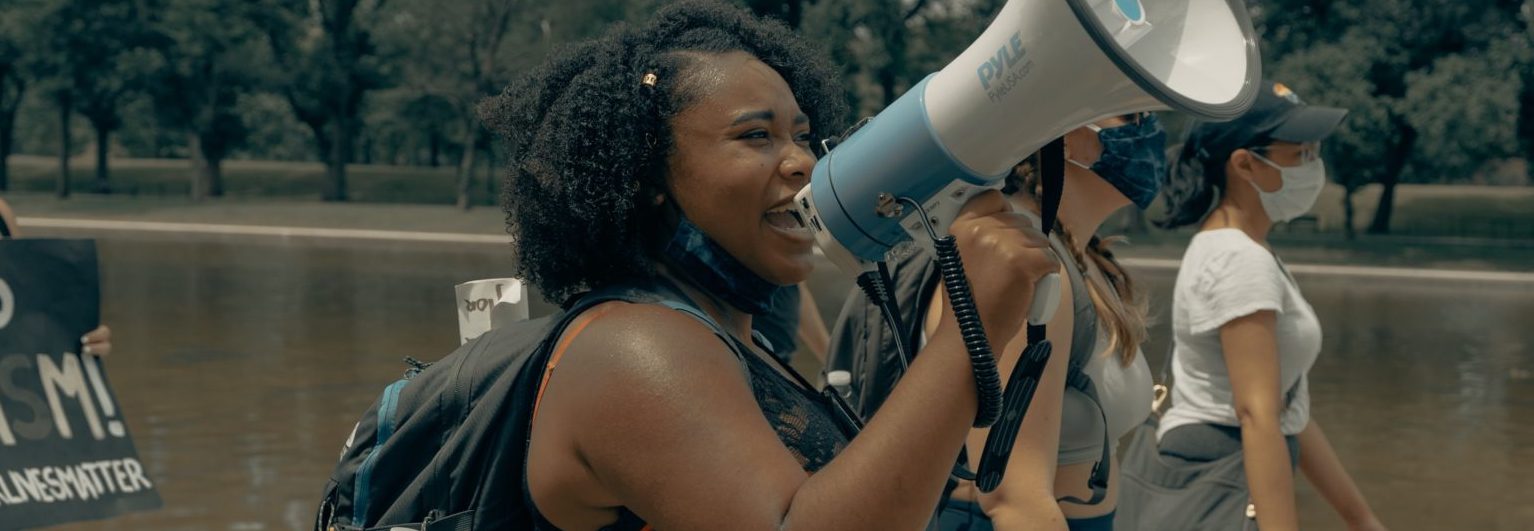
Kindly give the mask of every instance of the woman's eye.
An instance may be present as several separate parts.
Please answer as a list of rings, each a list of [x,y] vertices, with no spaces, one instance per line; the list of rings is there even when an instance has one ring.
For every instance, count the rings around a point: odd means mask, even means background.
[[[812,135],[808,132],[804,132],[806,133],[801,133],[795,136],[795,143],[807,144],[813,141]]]
[[[757,140],[758,139],[767,139],[771,136],[766,130],[754,130],[741,135],[740,138],[745,139]]]

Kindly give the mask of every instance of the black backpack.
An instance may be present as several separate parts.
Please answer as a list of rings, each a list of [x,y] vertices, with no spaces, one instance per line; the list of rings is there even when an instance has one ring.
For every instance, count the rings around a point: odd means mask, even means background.
[[[461,531],[534,527],[531,510],[523,501],[525,454],[532,411],[541,378],[555,342],[570,322],[588,308],[613,300],[661,304],[692,313],[696,310],[677,301],[686,299],[655,289],[613,288],[590,292],[555,314],[494,329],[463,345],[437,363],[414,363],[401,379],[389,385],[357,424],[327,485],[316,518],[316,531],[392,530]]]
[[[902,375],[896,339],[883,319],[880,307],[870,303],[864,294],[855,289],[848,296],[831,334],[825,371],[844,370],[851,372],[851,384],[845,395],[853,409],[865,419],[871,418],[891,392]],[[902,331],[907,345],[919,345],[919,325],[923,320],[922,310],[927,308],[940,276],[931,254],[922,248],[913,246],[905,253],[888,262],[893,284],[887,287],[900,313],[901,322],[910,329]],[[1073,294],[1074,324],[1066,387],[1080,392],[1104,415],[1094,382],[1084,371],[1095,351],[1097,328],[1097,313],[1080,270],[1072,260],[1063,261]],[[1095,504],[1105,496],[1111,456],[1105,418],[1103,449],[1092,476],[1093,497],[1089,500],[1067,499],[1078,503]],[[1051,242],[1057,255],[1063,257],[1072,256],[1059,239],[1051,237]]]

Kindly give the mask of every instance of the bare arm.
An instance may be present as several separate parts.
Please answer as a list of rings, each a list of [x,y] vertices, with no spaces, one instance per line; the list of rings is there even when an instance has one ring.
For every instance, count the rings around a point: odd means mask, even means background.
[[[1058,311],[1049,323],[1047,335],[1053,346],[1053,354],[1047,363],[1038,388],[1020,427],[1003,482],[993,492],[979,495],[980,504],[995,529],[1007,531],[1026,530],[1065,530],[1065,518],[1056,499],[1054,488],[1057,467],[1062,395],[1069,355],[1056,355],[1069,352],[1074,315],[1071,311]],[[1017,332],[1002,352],[997,364],[1005,384],[1027,344],[1026,327]],[[990,429],[973,429],[967,441],[971,470],[976,469]],[[933,323],[945,309],[946,296],[934,296],[932,306],[926,313],[925,323]],[[1071,289],[1062,289],[1060,308],[1073,308]],[[925,327],[929,335],[934,331],[934,324]],[[939,295],[943,294],[942,285],[935,287]]]
[[[1276,313],[1271,310],[1263,310],[1230,321],[1220,327],[1220,336],[1235,403],[1235,409],[1241,425],[1245,469],[1260,527],[1266,531],[1298,529],[1293,479],[1288,450],[1280,428],[1280,416],[1283,405],[1279,383],[1279,369],[1276,333]]]
[[[1052,353],[1031,404],[1021,425],[1004,480],[993,493],[981,495],[980,503],[996,529],[1004,531],[1066,530],[1066,519],[1057,500],[1055,489],[1064,384],[1069,362],[1074,314],[1068,311],[1059,311],[1048,324],[1047,335],[1052,345]],[[1004,381],[1018,362],[1027,344],[1026,327],[1009,344],[999,364]],[[969,438],[970,449],[982,449],[989,429],[975,429]],[[1073,308],[1071,289],[1064,287],[1059,308]],[[978,451],[971,453],[973,464],[978,465]]]
[[[799,324],[797,332],[799,344],[806,349],[823,365],[826,361],[826,355],[829,343],[829,334],[811,292],[805,284],[801,283],[798,287],[800,293]]]
[[[1383,530],[1384,528],[1343,466],[1334,449],[1318,423],[1312,420],[1298,436],[1300,451],[1299,467],[1307,478],[1353,530]]]

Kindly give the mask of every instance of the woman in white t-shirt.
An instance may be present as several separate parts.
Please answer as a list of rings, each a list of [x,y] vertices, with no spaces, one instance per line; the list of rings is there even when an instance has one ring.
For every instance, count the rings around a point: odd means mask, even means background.
[[[1184,256],[1174,290],[1173,324],[1174,342],[1171,406],[1161,419],[1157,434],[1160,454],[1173,462],[1206,462],[1244,451],[1244,466],[1259,525],[1264,531],[1297,529],[1293,471],[1296,465],[1353,529],[1384,529],[1337,457],[1318,423],[1312,418],[1306,376],[1320,352],[1323,334],[1315,312],[1266,242],[1270,227],[1308,212],[1325,183],[1325,170],[1318,143],[1332,133],[1347,113],[1342,109],[1306,105],[1284,85],[1276,83],[1261,92],[1251,111],[1232,122],[1200,124],[1192,130],[1165,188],[1169,218],[1157,223],[1166,228],[1201,224]]]

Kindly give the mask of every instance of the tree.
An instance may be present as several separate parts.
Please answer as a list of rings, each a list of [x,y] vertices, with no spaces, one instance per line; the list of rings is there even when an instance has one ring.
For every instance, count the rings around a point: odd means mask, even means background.
[[[791,28],[799,29],[803,17],[806,0],[745,0],[746,5],[756,14],[762,16],[770,16],[778,18]]]
[[[943,67],[973,42],[991,22],[1005,0],[822,0],[807,5],[801,24],[803,33],[825,50],[833,64],[840,65],[850,107],[858,115],[872,115],[893,101],[921,79]]]
[[[35,2],[0,2],[0,191],[6,191],[9,185],[8,158],[14,146],[16,117],[29,86],[29,55],[36,52],[29,49],[34,43],[31,29],[39,9]]]
[[[1534,61],[1526,57],[1516,67],[1522,86],[1518,96],[1519,112],[1517,119],[1517,134],[1522,157],[1525,161],[1526,175],[1529,184],[1534,185],[1534,159]],[[1534,0],[1525,0],[1521,2],[1505,2],[1507,10],[1517,9],[1516,13],[1509,12],[1509,16],[1518,20],[1511,39],[1511,45],[1526,54],[1534,47]]]
[[[1503,105],[1522,90],[1516,77],[1508,84],[1505,72],[1475,65],[1487,63],[1509,66],[1518,59],[1518,46],[1508,41],[1521,31],[1527,49],[1527,29],[1516,27],[1514,0],[1471,0],[1455,2],[1426,2],[1406,0],[1274,0],[1254,7],[1269,73],[1294,86],[1312,103],[1342,105],[1354,111],[1334,141],[1335,170],[1350,180],[1367,178],[1382,185],[1381,198],[1368,232],[1388,233],[1397,184],[1405,180],[1446,180],[1471,175],[1485,159],[1430,157],[1427,153],[1443,154],[1438,146],[1497,146],[1504,142],[1488,131],[1509,125],[1500,112],[1481,112],[1490,106]],[[1481,158],[1502,152],[1500,147],[1475,151]],[[1471,96],[1470,108],[1451,103],[1461,96]],[[1458,75],[1477,76],[1445,83]],[[1345,187],[1362,185],[1345,181]]]
[[[387,0],[262,0],[252,11],[259,14],[254,20],[265,36],[273,58],[279,69],[274,82],[290,104],[296,117],[312,130],[319,156],[326,163],[327,177],[322,196],[325,201],[345,201],[347,197],[346,164],[351,162],[365,96],[369,91],[384,87],[388,78],[377,52],[372,32],[385,16]]]
[[[405,66],[405,79],[424,97],[434,97],[451,103],[458,117],[459,141],[463,147],[456,173],[456,200],[458,208],[469,209],[469,194],[483,127],[474,112],[481,99],[493,95],[510,80],[511,67],[503,60],[511,48],[508,37],[514,21],[523,23],[524,35],[537,32],[537,19],[528,20],[517,16],[528,9],[525,0],[468,0],[443,4],[435,1],[417,0],[410,3],[402,16],[398,18],[398,30],[412,51]]]
[[[159,49],[162,61],[153,78],[155,111],[163,124],[185,132],[193,168],[190,190],[192,200],[223,196],[221,162],[244,138],[247,131],[236,107],[239,97],[253,89],[256,82],[259,32],[251,22],[248,3],[240,0],[172,0],[161,23],[161,33],[166,36],[166,45]]]
[[[64,126],[62,177],[67,182],[68,118],[71,110],[78,112],[89,121],[96,134],[97,151],[95,189],[104,193],[110,191],[108,165],[110,134],[122,125],[118,110],[121,101],[135,90],[152,63],[152,52],[146,47],[152,45],[153,35],[145,30],[147,13],[155,10],[151,2],[140,0],[69,0],[59,4],[45,18],[42,31],[48,36],[48,70],[62,85],[52,91]],[[60,195],[67,195],[67,190],[61,190]]]

